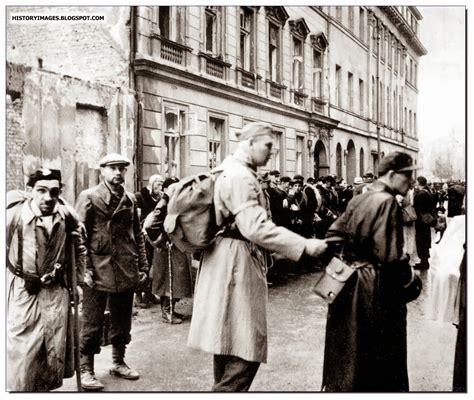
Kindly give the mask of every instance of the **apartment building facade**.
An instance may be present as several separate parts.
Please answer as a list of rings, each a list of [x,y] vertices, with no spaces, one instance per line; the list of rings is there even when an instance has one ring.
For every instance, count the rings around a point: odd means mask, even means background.
[[[105,15],[104,22],[30,25],[7,23],[7,60],[22,79],[7,79],[9,120],[8,149],[15,156],[7,173],[10,188],[21,188],[21,176],[16,170],[23,166],[24,175],[35,165],[43,164],[64,170],[70,199],[74,198],[78,188],[98,181],[97,161],[108,151],[122,152],[134,160],[126,183],[130,190],[141,188],[152,174],[184,176],[210,170],[236,149],[237,143],[235,132],[252,120],[272,123],[277,134],[273,157],[265,169],[277,169],[287,175],[322,176],[331,173],[350,181],[368,171],[377,172],[377,158],[394,150],[408,151],[417,159],[418,143],[416,130],[419,58],[427,53],[417,36],[421,16],[416,7],[384,7],[182,6],[91,7],[8,7],[8,13],[82,13]],[[41,125],[35,121],[41,116]]]
[[[422,17],[415,7],[265,7],[261,6],[219,7],[166,6],[162,7],[136,7],[135,58],[136,89],[142,97],[139,139],[141,174],[144,181],[153,173],[181,176],[209,170],[235,149],[237,143],[235,134],[245,123],[258,120],[272,123],[277,133],[275,153],[266,169],[277,169],[288,175],[320,176],[333,173],[349,182],[368,171],[377,172],[378,154],[383,155],[395,150],[407,151],[417,158],[418,145],[416,127],[417,80],[419,58],[427,53],[417,37],[418,24]]]

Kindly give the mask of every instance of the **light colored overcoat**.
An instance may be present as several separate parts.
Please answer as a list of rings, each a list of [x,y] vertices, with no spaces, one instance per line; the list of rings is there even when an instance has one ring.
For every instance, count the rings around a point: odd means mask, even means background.
[[[255,168],[251,164],[247,155],[239,151],[234,155],[228,157],[218,169],[223,171],[216,178],[214,199],[217,223],[221,224],[229,218],[235,218],[231,231],[233,237],[241,235],[241,239],[230,237],[218,237],[214,244],[204,252],[196,283],[193,314],[187,346],[215,354],[236,356],[248,361],[259,362],[267,362],[267,324],[266,319],[267,291],[265,254],[263,248],[279,253],[296,262],[304,252],[305,239],[282,227],[278,227],[269,219],[265,210],[265,196],[258,182]]]

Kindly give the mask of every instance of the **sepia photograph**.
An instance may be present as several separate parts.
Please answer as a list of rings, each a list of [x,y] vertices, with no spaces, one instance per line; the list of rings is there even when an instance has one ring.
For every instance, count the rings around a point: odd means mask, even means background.
[[[313,394],[336,393],[468,393],[467,384],[467,117],[468,9],[466,5],[370,5],[357,3],[316,5],[304,1],[298,4],[107,4],[91,6],[11,4],[5,7],[5,187],[4,374],[2,378],[6,394],[49,392],[65,394],[111,392],[115,394],[233,392]]]

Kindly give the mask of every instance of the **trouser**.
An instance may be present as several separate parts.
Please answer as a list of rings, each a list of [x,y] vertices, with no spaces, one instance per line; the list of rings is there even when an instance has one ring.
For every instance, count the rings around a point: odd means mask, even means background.
[[[221,392],[241,392],[248,391],[260,365],[260,363],[247,361],[235,356],[223,355],[214,355],[214,383],[212,391]]]
[[[100,347],[102,338],[104,319],[104,313],[108,300],[108,304],[110,315],[110,328],[109,333],[110,341],[113,346],[123,347],[131,341],[131,328],[134,290],[116,293],[109,293],[95,290],[85,286],[83,292],[82,319],[80,346],[80,354],[91,355],[100,353]]]

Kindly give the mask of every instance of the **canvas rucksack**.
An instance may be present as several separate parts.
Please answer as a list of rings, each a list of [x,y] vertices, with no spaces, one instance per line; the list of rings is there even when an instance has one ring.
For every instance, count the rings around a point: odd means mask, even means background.
[[[219,229],[215,220],[215,213],[213,199],[216,174],[212,172],[210,173],[200,174],[187,177],[169,187],[169,201],[167,207],[167,215],[164,222],[164,227],[165,231],[172,242],[180,251],[190,253],[202,251],[207,247],[215,237]]]

